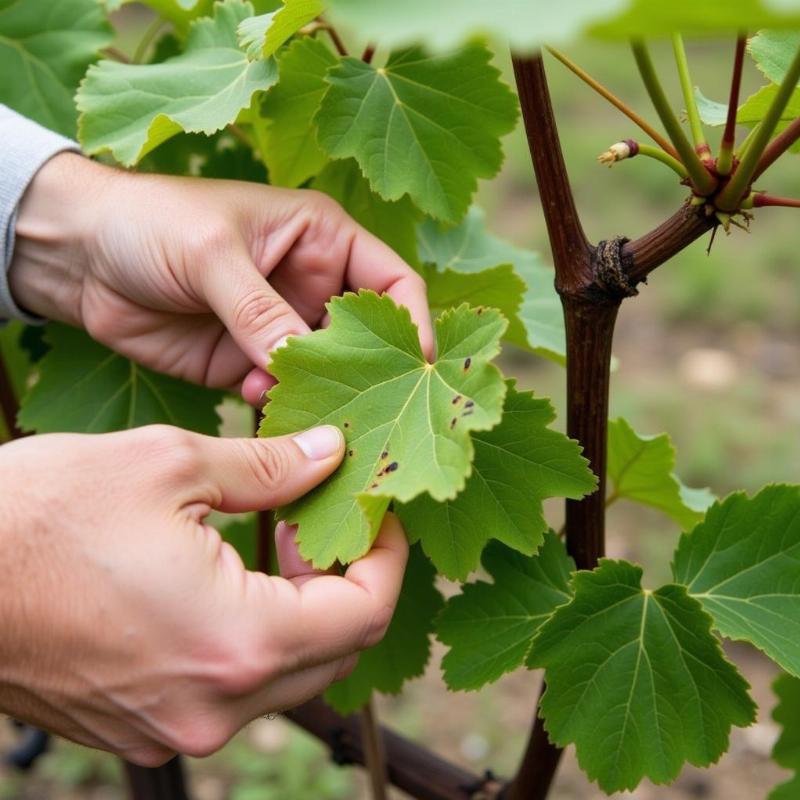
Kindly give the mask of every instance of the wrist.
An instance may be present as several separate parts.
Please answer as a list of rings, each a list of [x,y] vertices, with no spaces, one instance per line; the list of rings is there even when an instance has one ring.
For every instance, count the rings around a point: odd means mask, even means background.
[[[65,152],[53,157],[40,169],[27,189],[18,209],[14,252],[8,276],[10,289],[17,304],[27,312],[81,326],[81,297],[84,277],[88,266],[104,186],[114,172],[75,153]]]

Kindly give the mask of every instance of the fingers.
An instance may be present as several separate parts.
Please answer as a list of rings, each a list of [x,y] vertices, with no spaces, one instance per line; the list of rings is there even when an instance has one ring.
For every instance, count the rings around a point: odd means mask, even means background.
[[[247,375],[242,383],[241,392],[242,397],[246,403],[258,408],[263,407],[265,400],[265,395],[276,383],[275,379],[270,375],[258,368],[254,368]]]
[[[285,615],[286,623],[278,629],[276,638],[282,652],[290,654],[295,669],[330,662],[374,645],[382,638],[391,620],[400,590],[408,556],[408,543],[398,519],[392,514],[387,514],[378,537],[369,553],[349,566],[343,576],[323,575],[310,579],[301,574],[296,608]]]
[[[226,327],[242,350],[255,366],[263,370],[269,362],[269,353],[283,344],[286,337],[308,333],[310,329],[300,316],[260,274],[246,251],[242,249],[228,254],[226,265],[210,268],[205,276],[205,291],[207,302]]]
[[[291,581],[297,588],[307,581],[322,575],[338,575],[338,568],[333,566],[327,570],[315,569],[312,564],[301,557],[296,540],[297,527],[289,525],[284,522],[279,522],[276,527],[275,532],[276,549],[281,577]]]
[[[331,474],[340,463],[344,452],[344,438],[338,428],[331,426],[319,426],[295,435],[263,439],[220,439],[209,437],[197,437],[199,456],[199,474],[187,475],[188,479],[199,486],[200,496],[193,497],[192,502],[205,502],[212,507],[227,513],[261,510],[286,504],[307,493]]]

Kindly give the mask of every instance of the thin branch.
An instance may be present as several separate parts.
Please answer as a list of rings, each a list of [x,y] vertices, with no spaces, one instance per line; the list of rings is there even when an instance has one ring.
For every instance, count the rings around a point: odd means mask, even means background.
[[[728,183],[719,194],[715,203],[720,210],[731,212],[737,210],[739,204],[748,192],[760,160],[779,121],[800,79],[800,49],[798,49],[770,105],[760,123],[736,170]]]
[[[753,174],[753,181],[759,177],[784,153],[800,139],[800,117],[791,122],[779,135],[775,137],[765,149],[761,157]]]
[[[705,215],[703,208],[686,203],[673,215],[651,231],[639,238],[625,244],[622,249],[622,261],[628,265],[627,272],[632,284],[644,281],[651,272],[714,227],[716,223],[713,217]]]
[[[547,191],[539,191],[549,235],[559,286],[566,291],[579,290],[592,280],[590,246],[582,227],[575,203],[562,153],[542,60],[540,55],[526,57],[514,55],[513,64],[524,122],[537,180],[540,187],[547,187]]]
[[[710,195],[716,187],[717,181],[706,169],[683,130],[667,99],[645,44],[640,40],[634,40],[631,45],[640,74],[653,104],[671,140],[690,176],[693,186],[700,195]]]
[[[373,696],[367,703],[362,710],[360,716],[362,741],[364,745],[365,764],[370,780],[372,800],[387,800],[387,774],[385,753],[382,734],[379,725]]]
[[[665,138],[642,117],[634,111],[622,100],[615,95],[564,54],[551,47],[547,47],[548,51],[567,68],[631,120],[666,152],[675,158],[679,158],[678,153],[669,141]]]
[[[685,104],[688,119],[694,143],[695,150],[703,161],[709,160],[711,156],[710,149],[706,140],[696,101],[687,57],[682,37],[678,32],[672,35],[673,50]]]
[[[277,574],[277,560],[275,556],[275,517],[272,511],[267,510],[257,512],[256,539],[256,569],[266,574]],[[254,436],[258,436],[260,426],[262,418],[262,414],[258,409],[254,409],[253,420]]]
[[[505,784],[489,775],[481,777],[442,759],[429,750],[385,728],[381,728],[385,749],[389,782],[418,800],[468,800],[479,797],[489,800],[500,797]],[[358,715],[343,717],[332,710],[318,698],[285,713],[286,717],[328,745],[333,759],[337,764],[364,764],[365,756]]]
[[[744,59],[746,43],[746,34],[741,34],[737,38],[725,129],[722,136],[717,163],[717,170],[719,174],[724,176],[730,174],[733,164],[733,154],[735,143],[736,123]]]

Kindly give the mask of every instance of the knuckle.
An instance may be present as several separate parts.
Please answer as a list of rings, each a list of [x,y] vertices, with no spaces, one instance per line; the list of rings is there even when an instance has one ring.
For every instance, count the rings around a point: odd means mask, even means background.
[[[219,751],[230,739],[236,731],[229,725],[213,716],[189,715],[180,721],[175,727],[172,744],[175,751],[184,755],[195,758],[205,758]]]
[[[187,266],[192,266],[198,264],[207,264],[218,263],[218,257],[227,251],[230,247],[232,236],[232,227],[227,221],[212,219],[195,226],[196,233],[187,241]]]
[[[143,455],[150,461],[161,461],[166,470],[177,477],[191,476],[196,474],[201,462],[201,453],[198,437],[189,432],[176,427],[165,425],[152,425],[138,430],[139,444],[143,451]]]
[[[217,694],[224,697],[238,697],[247,695],[259,689],[276,677],[278,673],[276,660],[271,655],[269,650],[257,644],[260,632],[244,630],[237,626],[235,631],[218,637],[207,649],[210,653],[214,653],[206,667],[210,683]]]
[[[306,199],[314,213],[326,216],[341,216],[345,213],[340,204],[328,195],[318,190],[304,190],[307,192]]]
[[[279,297],[262,290],[246,293],[234,307],[233,316],[234,323],[239,330],[247,334],[257,334],[269,328],[278,327],[284,324],[288,327],[293,318],[293,314],[289,306]]]
[[[290,457],[285,447],[275,442],[256,442],[253,447],[248,448],[248,462],[257,481],[266,488],[271,489],[279,487],[288,479],[290,472]]]

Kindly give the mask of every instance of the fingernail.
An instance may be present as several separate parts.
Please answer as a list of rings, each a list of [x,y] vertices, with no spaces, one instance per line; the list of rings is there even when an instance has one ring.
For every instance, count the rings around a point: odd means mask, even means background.
[[[270,352],[273,352],[285,346],[289,338],[289,334],[280,338],[272,347]]]
[[[272,359],[272,354],[279,349],[285,346],[290,338],[291,334],[282,337],[273,345],[267,354],[267,360],[266,365],[268,368],[271,363]]]
[[[310,429],[293,437],[294,441],[309,459],[320,460],[336,455],[343,445],[343,437],[341,431],[333,426],[326,425]]]

